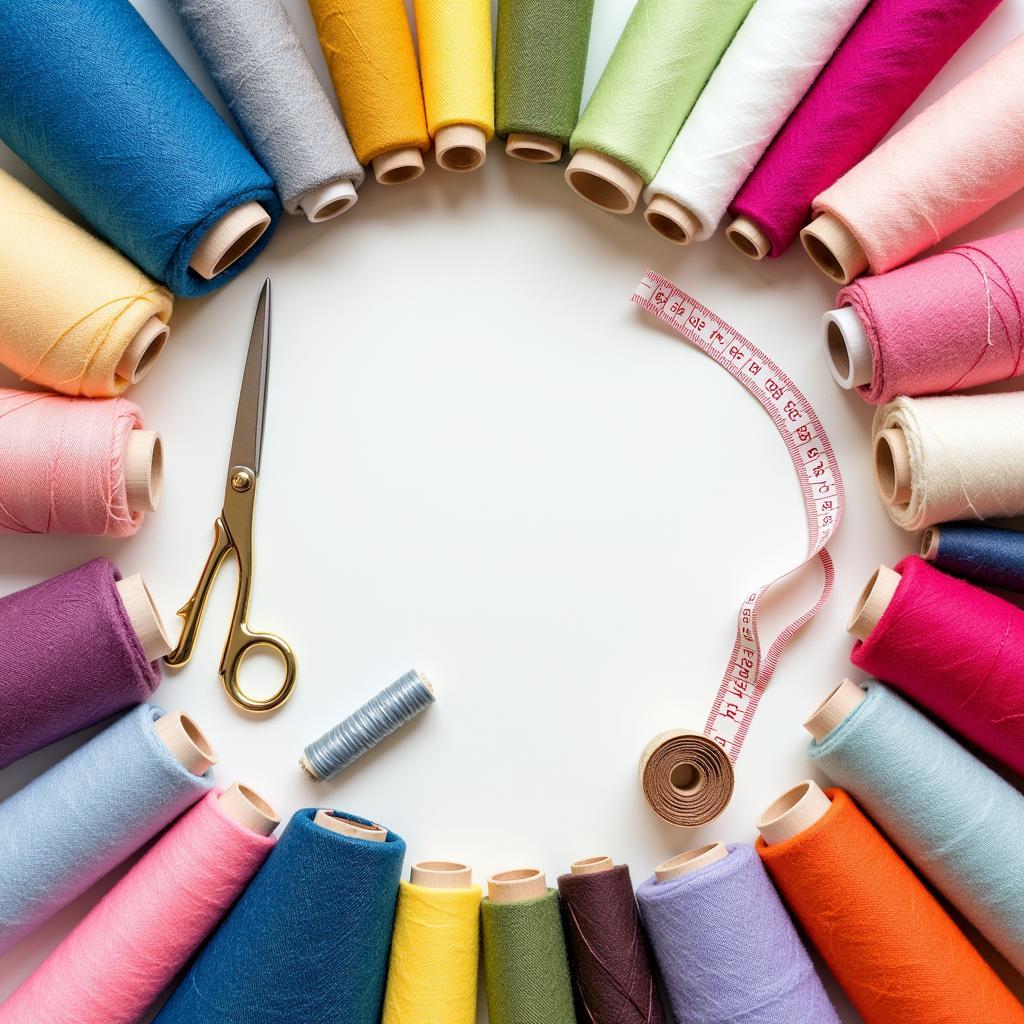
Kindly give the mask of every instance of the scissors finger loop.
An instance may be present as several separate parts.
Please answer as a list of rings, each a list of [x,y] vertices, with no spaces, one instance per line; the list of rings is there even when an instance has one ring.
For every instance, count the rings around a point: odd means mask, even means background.
[[[288,643],[276,635],[267,633],[259,634],[251,632],[242,624],[236,638],[225,653],[225,660],[222,671],[223,684],[231,700],[241,709],[255,713],[263,713],[275,710],[284,704],[291,695],[296,680],[296,664],[294,655]],[[284,678],[279,688],[267,698],[254,697],[244,690],[239,679],[241,666],[245,656],[260,647],[270,649],[278,655],[284,667]]]

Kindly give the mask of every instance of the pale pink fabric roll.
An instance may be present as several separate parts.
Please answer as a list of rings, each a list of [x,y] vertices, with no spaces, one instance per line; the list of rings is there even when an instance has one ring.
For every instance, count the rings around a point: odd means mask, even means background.
[[[0,1008],[1,1024],[135,1024],[231,907],[274,845],[274,839],[246,830],[223,811],[214,791],[178,820],[96,906]]]
[[[813,201],[814,213],[829,212],[844,223],[861,244],[874,274],[900,266],[1024,187],[1024,36],[1019,37],[924,111]]]

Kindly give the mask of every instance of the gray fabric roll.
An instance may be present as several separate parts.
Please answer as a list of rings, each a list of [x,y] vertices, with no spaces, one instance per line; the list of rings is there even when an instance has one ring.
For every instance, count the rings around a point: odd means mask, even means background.
[[[169,0],[192,43],[248,141],[251,148],[272,177],[285,209],[291,214],[302,212],[297,204],[306,193],[331,182],[348,179],[357,187],[363,183],[364,171],[355,156],[346,131],[317,78],[293,26],[279,0]]]

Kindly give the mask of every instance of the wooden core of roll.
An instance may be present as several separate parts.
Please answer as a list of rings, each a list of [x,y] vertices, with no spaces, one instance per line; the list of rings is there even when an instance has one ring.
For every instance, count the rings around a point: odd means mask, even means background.
[[[844,679],[818,707],[815,711],[804,723],[804,728],[819,742],[823,741],[835,728],[839,726],[866,697],[865,690],[850,679]]]
[[[145,653],[147,660],[154,662],[169,653],[175,646],[168,634],[151,595],[140,574],[136,574],[116,582],[116,586],[127,615]]]
[[[280,819],[273,807],[251,788],[236,782],[223,792],[218,799],[223,810],[241,826],[252,832],[266,836],[271,835],[280,823]]]
[[[414,180],[423,174],[425,168],[420,150],[414,147],[408,147],[382,154],[373,159],[372,164],[376,181],[383,185],[401,184]]]
[[[229,211],[210,227],[193,252],[189,267],[208,281],[212,279],[229,267],[251,249],[264,233],[271,222],[270,214],[257,202],[250,201]]]
[[[830,214],[825,213],[818,216],[800,232],[800,238],[805,250],[818,268],[839,284],[848,284],[869,268],[869,262],[860,244],[846,225]]]
[[[321,223],[337,216],[349,209],[358,200],[354,183],[348,178],[327,183],[304,194],[299,200],[299,205],[310,223]]]
[[[158,508],[162,492],[163,480],[163,453],[161,436],[156,432],[136,429],[129,432],[125,446],[124,468],[127,504],[131,511],[153,512]]]
[[[866,640],[874,630],[895,594],[902,576],[889,567],[881,565],[871,577],[859,596],[857,603],[848,621],[847,630],[860,640]]]
[[[517,903],[542,898],[547,892],[546,877],[540,869],[526,868],[497,873],[488,879],[488,898],[495,903]]]
[[[485,132],[476,125],[458,124],[443,127],[438,130],[434,138],[435,158],[439,166],[448,171],[459,173],[474,171],[483,165],[486,159],[487,138]]]
[[[129,383],[136,383],[144,378],[163,349],[170,334],[170,327],[156,316],[152,316],[144,323],[122,355],[115,370],[116,376]]]
[[[760,261],[767,257],[771,249],[771,242],[759,225],[744,216],[737,216],[726,230],[726,237],[735,248],[742,254],[753,260]]]
[[[860,318],[852,307],[846,306],[825,313],[822,324],[825,355],[832,375],[839,386],[848,390],[871,383],[873,376],[873,357],[869,341]]]
[[[580,149],[574,154],[565,171],[566,181],[577,195],[596,206],[609,212],[619,214],[633,213],[645,183],[639,174],[616,159],[589,149]]]
[[[874,441],[874,475],[878,492],[884,503],[889,506],[904,506],[910,501],[912,494],[912,474],[909,447],[905,436],[901,428],[893,427],[879,432]]]
[[[154,723],[154,731],[173,757],[188,771],[195,776],[203,776],[217,761],[217,756],[206,737],[193,720],[179,710],[164,715]]]
[[[806,780],[784,794],[772,803],[757,822],[757,827],[766,845],[776,845],[798,835],[813,825],[825,815],[831,806],[831,801],[815,782]]]
[[[328,809],[319,809],[314,817],[314,824],[331,831],[357,839],[373,842],[385,842],[387,835],[387,830],[380,826],[375,824],[368,825],[337,814]]]
[[[549,163],[558,162],[561,158],[563,150],[563,145],[561,141],[534,134],[524,133],[510,133],[506,141],[506,152],[508,156],[528,162],[539,163]]]
[[[412,866],[410,873],[411,883],[422,887],[445,890],[464,889],[472,886],[472,868],[459,862],[436,861],[423,861]]]
[[[570,866],[570,873],[574,875],[583,875],[600,873],[611,869],[615,866],[612,858],[605,856],[598,856],[575,861]]]
[[[728,851],[724,843],[717,842],[685,852],[667,860],[655,868],[655,876],[658,883],[666,882],[695,872],[727,857]]]
[[[657,233],[669,241],[682,246],[691,244],[700,228],[700,223],[697,217],[687,208],[675,200],[665,195],[657,194],[644,211],[645,222]]]
[[[941,533],[941,529],[937,526],[927,528],[922,536],[921,547],[920,551],[921,557],[928,561],[934,561],[938,554]]]

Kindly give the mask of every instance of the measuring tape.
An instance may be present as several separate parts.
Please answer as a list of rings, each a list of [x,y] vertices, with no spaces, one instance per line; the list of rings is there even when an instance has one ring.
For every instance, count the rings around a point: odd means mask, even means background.
[[[632,301],[680,334],[738,380],[768,413],[786,445],[802,489],[808,533],[807,554],[798,565],[745,597],[739,611],[736,636],[729,662],[702,734],[680,731],[660,734],[651,741],[641,758],[641,773],[645,796],[657,814],[676,825],[701,825],[716,818],[729,802],[734,784],[732,765],[738,757],[761,698],[790,640],[815,617],[830,597],[834,582],[834,567],[826,546],[838,527],[845,499],[838,463],[826,433],[813,407],[792,380],[774,361],[718,315],[660,275],[648,270],[632,295]],[[824,574],[821,590],[814,604],[783,629],[763,653],[757,622],[759,604],[774,586],[815,559],[820,561]]]

